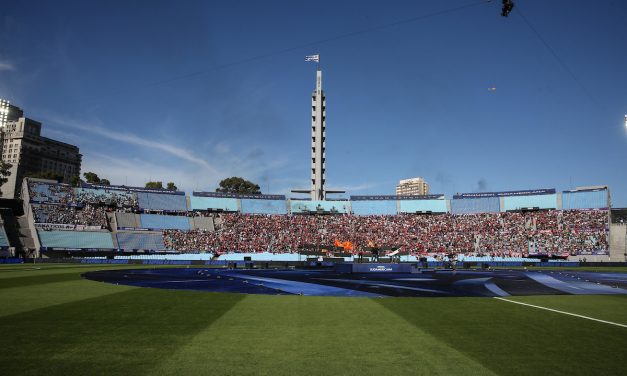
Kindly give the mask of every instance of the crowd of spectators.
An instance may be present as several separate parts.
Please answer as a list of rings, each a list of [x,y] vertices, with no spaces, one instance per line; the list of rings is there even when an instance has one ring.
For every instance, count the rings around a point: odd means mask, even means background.
[[[74,225],[93,226],[104,228],[108,228],[106,213],[104,208],[96,205],[86,205],[82,207],[74,207],[62,205],[43,204],[32,205],[35,223],[58,224]]]
[[[119,208],[138,208],[138,202],[137,194],[130,191],[98,189],[79,189],[66,184],[47,183],[35,181],[29,181],[29,193],[31,202],[48,202],[69,205],[73,204],[78,205],[87,204],[111,206],[115,206]]]
[[[166,248],[184,251],[195,250],[207,250],[217,252],[295,252],[302,248],[314,246],[331,248],[336,241],[351,242],[354,246],[351,252],[356,253],[373,246],[384,248],[400,248],[403,252],[414,255],[456,254],[519,257],[532,253],[545,254],[579,254],[608,249],[608,212],[604,210],[572,211],[549,211],[518,213],[491,213],[456,215],[417,215],[413,214],[369,216],[337,215],[274,215],[222,214],[215,220],[218,225],[215,231],[165,231],[164,236]]]
[[[138,207],[138,199],[136,194],[132,192],[122,191],[116,191],[85,189],[75,192],[75,200],[77,203],[90,204],[96,204],[121,207],[133,208]]]
[[[192,230],[188,231],[172,230],[164,230],[163,235],[164,243],[167,249],[175,249],[181,251],[191,251],[206,250],[210,247],[207,245],[215,243],[216,235],[215,231],[205,230]]]
[[[188,216],[214,216],[215,231],[203,230],[182,231],[176,230],[164,230],[165,248],[183,251],[207,250],[220,253],[227,252],[294,252],[307,248],[333,248],[336,242],[350,242],[353,254],[374,246],[384,248],[400,248],[402,252],[414,255],[428,255],[457,254],[520,257],[530,253],[545,254],[586,254],[608,249],[608,210],[538,211],[540,212],[422,215],[413,214],[358,216],[341,214],[329,215],[262,215],[231,213],[217,215],[205,212],[186,212]],[[135,211],[138,207],[137,194],[129,191],[94,189],[76,189],[66,184],[57,184],[29,181],[30,201],[42,203],[33,205],[36,223],[48,223],[108,227],[105,210]]]
[[[69,185],[63,184],[53,184],[34,181],[29,181],[29,189],[30,201],[35,202],[52,202],[62,204],[68,204],[74,202],[74,188]]]

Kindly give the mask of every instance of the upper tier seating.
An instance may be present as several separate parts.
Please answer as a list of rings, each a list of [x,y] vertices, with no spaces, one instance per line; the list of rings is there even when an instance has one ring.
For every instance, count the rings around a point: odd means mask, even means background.
[[[472,198],[454,199],[450,201],[451,205],[451,214],[462,214],[485,213],[492,213],[500,211],[500,201],[499,197],[486,197],[484,198]]]
[[[169,194],[165,193],[159,193],[137,192],[138,200],[140,209],[159,211],[188,211],[187,205],[186,196],[182,195]]]
[[[254,199],[241,199],[241,212],[251,214],[287,214],[287,204],[285,200],[276,200]]]
[[[503,198],[504,211],[508,211],[519,210],[526,208],[553,209],[557,207],[557,194],[546,194],[544,195],[537,195],[515,196],[508,196]]]
[[[317,201],[313,200],[309,201],[305,200],[296,200],[292,199],[290,202],[291,213],[298,214],[298,213],[321,212],[327,212],[334,213],[345,214],[350,212],[349,205],[349,201]]]
[[[118,248],[130,250],[132,249],[155,250],[165,250],[164,242],[162,233],[138,232],[117,232],[116,236],[118,243]]]
[[[39,230],[38,234],[42,247],[67,248],[84,248],[107,249],[113,249],[114,247],[113,241],[110,232],[74,231],[43,231]]]
[[[154,230],[169,229],[190,230],[190,222],[188,217],[182,216],[161,215],[157,214],[140,214],[141,228],[154,229]]]
[[[354,214],[357,215],[392,215],[397,214],[397,200],[358,200],[356,201],[352,201],[351,207]]]
[[[221,211],[234,212],[238,211],[238,206],[237,199],[233,198],[210,197],[190,196],[190,205],[192,210],[200,210]]]
[[[115,215],[117,226],[119,228],[140,228],[140,222],[139,215],[134,213],[116,212]]]
[[[400,208],[400,212],[403,213],[429,212],[436,213],[447,213],[448,211],[446,200],[399,200]]]
[[[562,192],[562,209],[567,210],[574,209],[605,208],[609,207],[607,190],[590,190],[592,191]]]

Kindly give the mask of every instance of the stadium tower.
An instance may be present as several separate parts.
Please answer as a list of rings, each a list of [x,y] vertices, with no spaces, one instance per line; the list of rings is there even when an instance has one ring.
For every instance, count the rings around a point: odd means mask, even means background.
[[[312,140],[311,144],[312,150],[311,155],[312,159],[311,168],[312,172],[311,179],[312,186],[311,189],[311,200],[324,200],[326,195],[324,190],[325,178],[325,159],[326,155],[325,151],[326,145],[326,100],[322,86],[322,71],[318,68],[316,74],[316,88],[312,95]]]
[[[326,98],[322,86],[322,74],[319,64],[316,73],[316,87],[312,94],[312,100],[311,104],[312,108],[311,131],[311,189],[301,189],[291,190],[295,193],[309,193],[312,200],[325,200],[327,193],[344,193],[344,190],[325,190],[326,153]]]

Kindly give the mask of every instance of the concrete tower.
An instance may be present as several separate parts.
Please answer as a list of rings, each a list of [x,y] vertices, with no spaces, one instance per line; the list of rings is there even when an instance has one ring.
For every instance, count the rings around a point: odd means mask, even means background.
[[[311,189],[295,189],[291,191],[294,193],[302,193],[309,194],[311,199],[317,201],[326,200],[327,194],[345,193],[345,190],[335,189],[325,189],[326,155],[326,98],[322,89],[322,73],[319,66],[316,72],[316,87],[312,94],[311,109],[312,107],[311,132]],[[306,58],[306,61],[314,61],[319,62],[319,55],[314,55]]]
[[[324,92],[322,89],[322,72],[318,68],[316,76],[316,87],[312,95],[312,104],[311,159],[311,200],[324,200],[326,195],[324,187],[325,181],[325,170],[326,166],[325,162],[326,134],[326,104]]]

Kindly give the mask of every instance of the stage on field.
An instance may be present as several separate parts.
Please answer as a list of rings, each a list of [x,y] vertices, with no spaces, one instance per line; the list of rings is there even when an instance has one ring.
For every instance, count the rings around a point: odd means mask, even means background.
[[[257,270],[196,268],[111,270],[88,272],[83,275],[86,279],[131,286],[215,292],[256,294],[361,297],[457,297],[462,296],[485,297],[497,297],[535,295],[627,294],[627,273],[555,272],[529,272],[521,270],[500,271],[466,270],[422,270],[418,273],[402,272],[408,264],[356,264],[347,272],[329,269]],[[369,269],[362,273],[362,268]]]
[[[406,263],[338,263],[334,265],[334,270],[339,273],[410,273],[420,271],[414,264]]]

